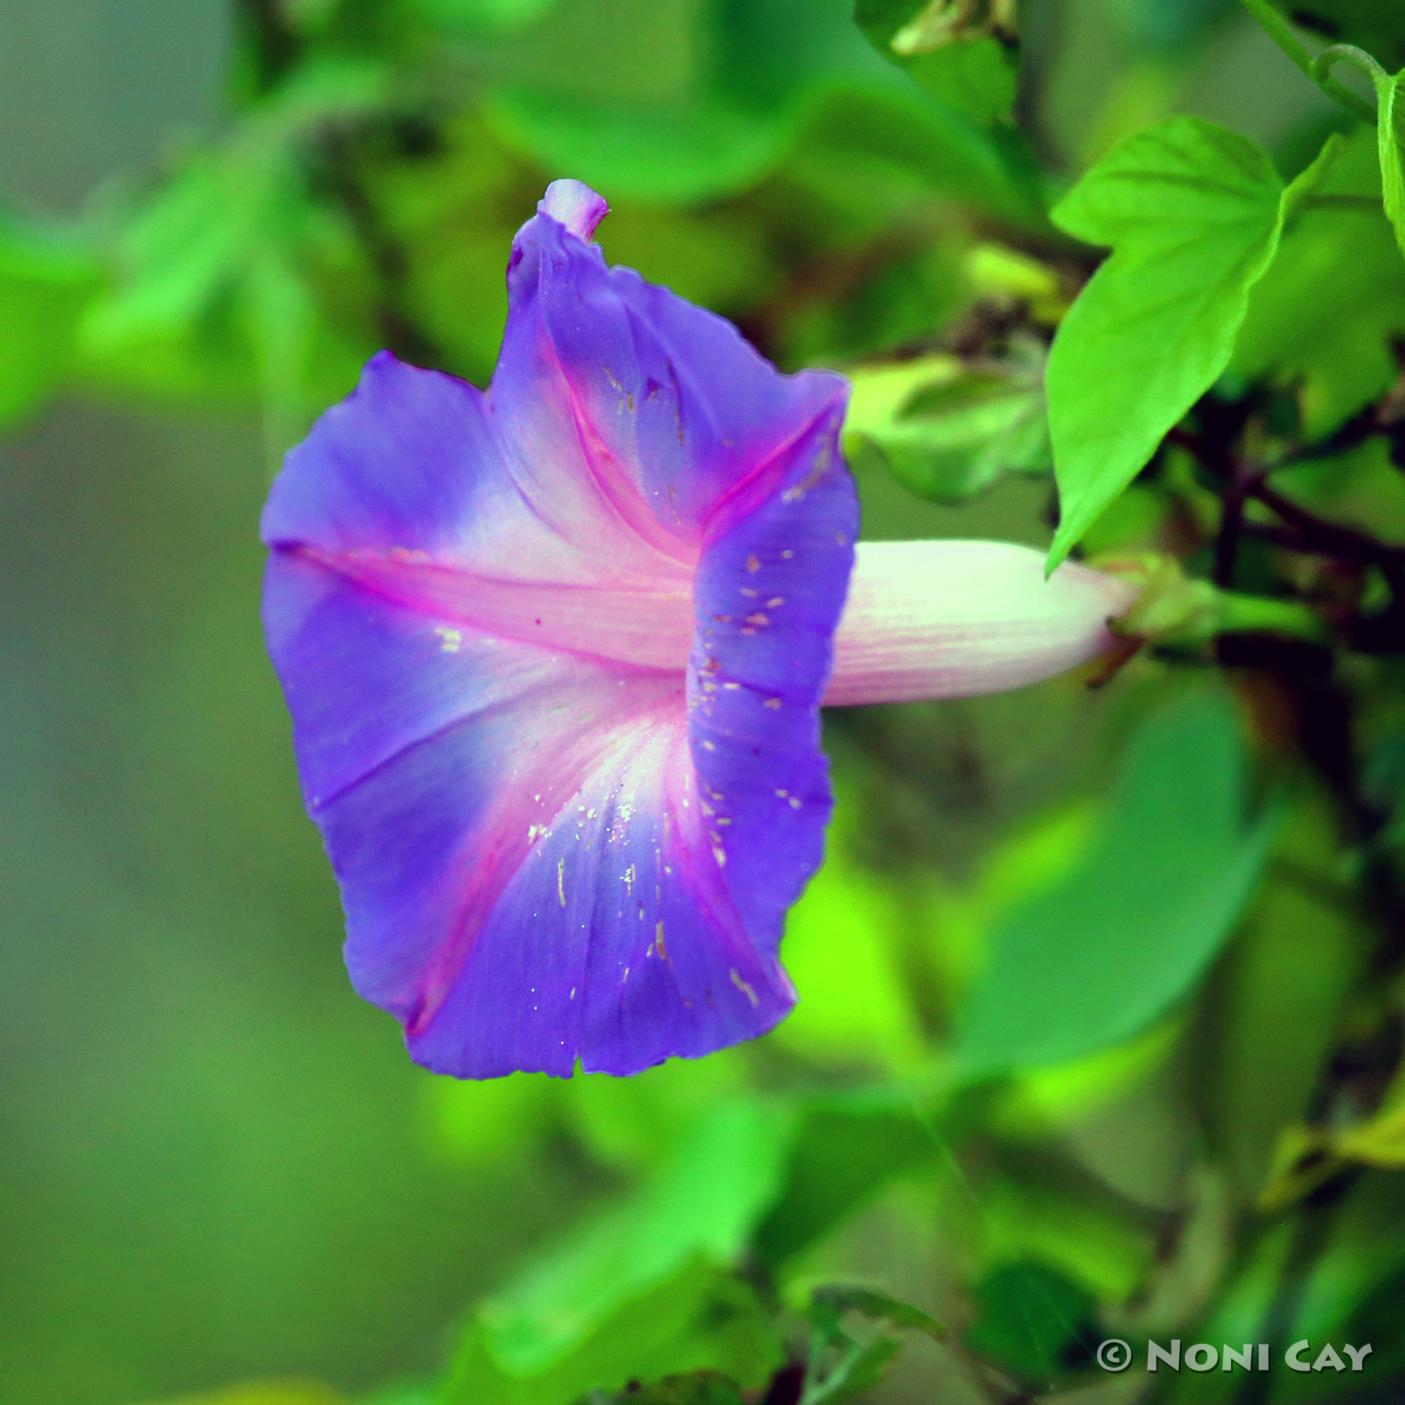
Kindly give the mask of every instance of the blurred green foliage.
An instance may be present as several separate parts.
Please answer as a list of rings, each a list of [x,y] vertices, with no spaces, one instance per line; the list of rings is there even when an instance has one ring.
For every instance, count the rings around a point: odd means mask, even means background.
[[[989,0],[984,5],[952,0],[857,0],[853,17],[881,55],[904,68],[920,84],[945,104],[985,122],[1011,117],[1018,78],[1018,24],[1015,0]]]
[[[1070,865],[1056,883],[1023,901],[991,933],[988,964],[967,993],[954,1049],[960,1066],[974,1074],[1030,1067],[1085,1056],[1134,1035],[1167,1010],[1202,973],[1238,920],[1264,861],[1267,837],[1265,822],[1246,823],[1245,769],[1234,717],[1215,697],[1195,697],[1174,711],[1153,713],[1129,744],[1116,786],[1079,862]],[[1128,918],[1140,913],[1131,931]]]
[[[1247,317],[1236,341],[1229,371],[1249,382],[1272,377],[1278,387],[1296,395],[1305,433],[1322,438],[1391,387],[1396,371],[1391,341],[1405,321],[1405,289],[1396,273],[1398,254],[1373,207],[1377,186],[1375,145],[1368,132],[1358,131],[1348,141],[1335,134],[1330,140],[1316,188],[1322,203],[1301,209],[1287,230],[1273,264],[1251,295]]]
[[[0,9],[0,520],[10,621],[0,638],[3,871],[0,1399],[22,1405],[836,1405],[841,1402],[1395,1401],[1405,1380],[1401,1053],[1405,1037],[1405,390],[1399,91],[1405,18],[1392,0],[1249,6],[1279,19],[1276,40],[1233,0],[225,0],[109,8],[23,0]],[[778,363],[837,365],[856,386],[846,437],[870,537],[988,536],[1102,553],[1213,600],[1216,637],[1164,630],[1094,692],[1070,678],[1011,696],[827,717],[839,801],[825,865],[790,918],[784,952],[802,1003],[767,1040],[634,1078],[446,1084],[410,1066],[387,1022],[345,989],[333,884],[298,803],[284,720],[259,639],[257,511],[276,460],[381,345],[483,382],[497,353],[507,245],[549,178],[591,181],[616,207],[602,235],[609,256],[731,317]],[[1103,1375],[1093,1353],[1101,1339],[1374,1343],[1362,1376]],[[1309,71],[1326,42],[1357,44],[1383,66],[1352,93],[1345,107]]]

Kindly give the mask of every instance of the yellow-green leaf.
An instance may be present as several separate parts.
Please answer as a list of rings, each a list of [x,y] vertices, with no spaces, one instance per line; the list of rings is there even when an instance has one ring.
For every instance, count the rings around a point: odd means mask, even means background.
[[[1049,414],[1062,517],[1048,563],[1053,569],[1152,457],[1164,436],[1226,369],[1250,290],[1267,269],[1277,246],[1283,220],[1283,184],[1263,150],[1248,139],[1198,119],[1175,116],[1130,138],[1097,164],[1055,209],[1054,220],[1070,235],[1114,250],[1072,305],[1053,343],[1047,370]]]

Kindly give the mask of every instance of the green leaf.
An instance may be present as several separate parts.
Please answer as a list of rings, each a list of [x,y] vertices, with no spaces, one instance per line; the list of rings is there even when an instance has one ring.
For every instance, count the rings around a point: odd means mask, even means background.
[[[935,1149],[932,1133],[906,1093],[896,1098],[877,1091],[869,1097],[859,1094],[818,1102],[806,1110],[784,1174],[784,1190],[755,1230],[753,1249],[759,1258],[773,1268],[796,1256],[837,1227],[892,1179],[930,1157]]]
[[[1329,138],[1310,185],[1303,177],[1302,196],[1287,222],[1272,266],[1253,290],[1228,370],[1236,380],[1260,380],[1296,392],[1304,432],[1309,441],[1329,435],[1356,411],[1388,391],[1397,373],[1392,343],[1405,333],[1405,269],[1387,224],[1380,217],[1381,185],[1375,139],[1364,127],[1348,138]]]
[[[594,1390],[617,1391],[632,1381],[701,1370],[716,1371],[758,1386],[784,1359],[768,1310],[751,1287],[713,1266],[695,1258],[664,1278],[630,1295],[606,1293],[604,1309],[594,1314],[593,1326],[563,1354],[529,1369],[504,1360],[495,1347],[492,1332],[481,1319],[474,1322],[463,1339],[437,1405],[559,1405]],[[594,1306],[560,1300],[563,1313]],[[541,1329],[549,1335],[553,1324],[542,1318]]]
[[[273,438],[292,437],[314,408],[342,390],[374,345],[367,289],[376,286],[340,205],[317,198],[308,144],[327,131],[361,119],[382,101],[382,73],[375,66],[321,59],[305,65],[232,132],[221,146],[199,151],[168,173],[165,180],[129,211],[112,250],[115,276],[85,316],[80,336],[88,373],[110,386],[244,399],[261,392]],[[335,281],[347,332],[320,312],[317,294]]]
[[[635,1195],[596,1214],[554,1244],[476,1312],[456,1364],[449,1401],[536,1402],[553,1398],[570,1399],[586,1390],[696,1366],[753,1367],[771,1352],[751,1293],[721,1271],[739,1256],[752,1226],[777,1196],[794,1126],[784,1107],[741,1101],[721,1104],[704,1115],[679,1141],[672,1156]]]
[[[39,407],[46,396],[60,384],[74,361],[78,321],[100,285],[100,269],[91,253],[44,231],[29,228],[0,215],[0,327],[5,328],[0,344],[0,428],[8,427]]]
[[[329,128],[363,119],[384,101],[384,74],[376,64],[321,59],[304,65],[218,147],[199,152],[178,167],[129,218],[116,250],[120,276],[110,295],[95,312],[87,332],[99,348],[123,349],[146,336],[180,333],[216,312],[219,301],[244,287],[265,260],[293,260],[314,252],[345,254],[348,241],[337,220],[318,206],[308,172],[308,143]]]
[[[1095,1301],[1084,1286],[1058,1270],[1038,1261],[1023,1260],[996,1266],[976,1287],[977,1318],[963,1339],[966,1346],[980,1356],[996,1360],[1025,1379],[1047,1382],[1057,1377],[1080,1340],[1094,1335],[1091,1330]]]
[[[484,111],[493,130],[511,147],[524,150],[549,169],[568,171],[619,200],[632,196],[684,202],[744,188],[780,157],[794,135],[797,105],[809,80],[804,52],[792,53],[773,65],[776,82],[765,107],[748,102],[742,87],[747,69],[768,57],[746,52],[729,64],[726,46],[736,25],[728,25],[720,0],[683,0],[667,7],[643,0],[576,0],[560,6],[542,29],[525,36],[519,52],[506,54],[500,79],[486,93]],[[775,10],[778,0],[757,0],[756,9]]]
[[[1405,72],[1390,74],[1374,56],[1355,46],[1342,46],[1325,51],[1312,68],[1315,73],[1319,67],[1330,68],[1332,61],[1343,60],[1364,73],[1373,85],[1377,101],[1376,128],[1378,160],[1381,177],[1383,208],[1395,231],[1399,248],[1405,255],[1405,155],[1401,152],[1405,139],[1405,111],[1397,100]]]
[[[562,1354],[613,1303],[665,1277],[697,1255],[723,1265],[737,1256],[754,1221],[776,1195],[793,1127],[783,1108],[740,1101],[722,1104],[705,1115],[680,1140],[673,1156],[637,1196],[587,1223],[577,1234],[566,1238],[484,1309],[494,1348],[503,1360],[525,1372]]]
[[[612,198],[645,194],[655,199],[682,202],[745,188],[779,157],[784,148],[784,134],[768,123],[760,125],[724,103],[689,97],[667,105],[621,103],[605,107],[595,99],[540,93],[525,87],[502,91],[491,99],[486,112],[498,132],[512,145],[526,148],[553,169],[577,170],[593,185],[620,193]],[[640,131],[649,131],[649,141],[639,141]]]
[[[812,1368],[800,1405],[838,1405],[868,1399],[868,1393],[882,1383],[893,1360],[901,1349],[901,1344],[891,1337],[879,1335],[866,1342],[849,1342],[819,1369]]]
[[[869,1320],[893,1327],[919,1331],[939,1340],[944,1335],[942,1327],[925,1310],[873,1288],[848,1284],[831,1284],[816,1289],[812,1296],[811,1321],[825,1320],[837,1325],[844,1314],[851,1312]]]
[[[1398,466],[1392,461],[1390,439],[1384,435],[1369,438],[1342,449],[1327,448],[1323,453],[1307,456],[1275,472],[1275,487],[1308,510],[1316,510],[1345,525],[1354,526],[1386,542],[1405,538],[1405,484]]]
[[[915,81],[943,102],[983,122],[1009,118],[1015,100],[1018,77],[1018,54],[1014,0],[987,0],[973,5],[969,0],[855,0],[855,20],[880,54],[906,70]]]
[[[1062,880],[1013,909],[993,934],[989,962],[968,993],[958,1022],[957,1057],[967,1074],[985,1075],[1082,1056],[1129,1038],[1164,1013],[1196,983],[1231,932],[1257,880],[1264,859],[1267,826],[1245,824],[1245,761],[1233,711],[1221,697],[1202,694],[1153,716],[1134,737],[1098,832],[1083,857]]]
[[[1214,1063],[1199,1093],[1220,1164],[1245,1200],[1263,1190],[1282,1128],[1307,1116],[1313,1093],[1342,1022],[1342,1002],[1360,979],[1361,964],[1370,948],[1362,914],[1339,900],[1333,886],[1334,815],[1321,796],[1308,792],[1292,807],[1275,839],[1271,861],[1285,872],[1309,875],[1306,881],[1266,883],[1225,966],[1215,1002]]]
[[[902,129],[899,162],[926,169],[933,181],[1030,218],[1026,155],[952,108],[929,102],[902,75],[879,60],[849,19],[851,0],[684,0],[663,7],[654,0],[565,0],[542,25],[499,56],[500,72],[485,94],[484,113],[495,135],[549,169],[568,171],[619,200],[696,201],[746,189],[789,153],[809,147],[818,126],[833,117],[850,138],[872,121],[871,109],[894,108]]]
[[[1264,152],[1250,140],[1197,119],[1176,116],[1131,137],[1096,165],[1052,212],[1059,227],[1085,241],[1114,249],[1074,303],[1055,337],[1047,369],[1048,412],[1063,516],[1049,557],[1052,570],[1151,458],[1163,437],[1225,370],[1252,288],[1271,263],[1283,220],[1283,186]]]
[[[1041,364],[1034,358],[966,367],[953,358],[935,358],[883,367],[862,368],[850,374],[853,391],[846,426],[846,451],[861,464],[866,460],[888,469],[914,493],[931,501],[960,503],[993,484],[1004,472],[1043,473],[1051,464]]]
[[[250,188],[237,190],[247,172],[229,168],[219,160],[207,157],[195,161],[160,190],[125,230],[120,256],[122,277],[109,298],[95,312],[89,333],[98,347],[121,346],[150,333],[180,331],[202,314],[215,296],[238,275],[242,255],[253,238],[257,221],[244,213],[250,202]],[[254,201],[254,211],[271,208],[277,197],[270,195]]]
[[[1405,1086],[1398,1075],[1381,1106],[1374,1115],[1360,1123],[1330,1132],[1326,1135],[1325,1145],[1334,1156],[1372,1166],[1395,1170],[1405,1169]]]
[[[1394,229],[1401,253],[1405,255],[1405,149],[1405,140],[1402,136],[1402,118],[1405,114],[1405,107],[1398,101],[1405,70],[1392,76],[1382,71],[1372,73],[1378,103],[1377,136],[1384,209]]]
[[[812,1333],[801,1405],[836,1405],[868,1398],[866,1393],[881,1383],[902,1345],[891,1331],[918,1332],[938,1340],[944,1335],[941,1328],[924,1310],[877,1290],[853,1285],[828,1285],[814,1290],[809,1311]],[[864,1339],[853,1336],[845,1327],[845,1317],[857,1317],[880,1330]]]

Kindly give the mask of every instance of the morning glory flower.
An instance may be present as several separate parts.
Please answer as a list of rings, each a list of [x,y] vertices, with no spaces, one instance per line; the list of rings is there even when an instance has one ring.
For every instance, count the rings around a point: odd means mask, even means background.
[[[288,458],[264,511],[266,636],[292,715],[301,785],[341,887],[347,922],[346,961],[356,991],[400,1020],[411,1056],[433,1070],[476,1079],[518,1070],[635,1072],[673,1056],[697,1056],[765,1032],[795,1000],[777,954],[785,915],[818,865],[832,799],[820,737],[819,706],[973,694],[1023,684],[1090,658],[1109,644],[1106,621],[1126,604],[1120,585],[1073,565],[1045,584],[1037,554],[1011,545],[930,542],[856,545],[858,500],[838,447],[847,383],[825,371],[780,375],[725,321],[606,261],[590,239],[607,206],[581,183],[556,181],[515,240],[508,268],[509,313],[499,362],[488,391],[378,354],[349,398],[326,414]]]

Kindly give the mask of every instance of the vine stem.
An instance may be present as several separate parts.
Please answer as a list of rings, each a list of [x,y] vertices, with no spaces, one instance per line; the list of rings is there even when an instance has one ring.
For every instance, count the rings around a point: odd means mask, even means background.
[[[1370,125],[1375,125],[1377,118],[1374,106],[1328,74],[1314,69],[1314,57],[1298,37],[1287,19],[1267,0],[1242,0],[1244,7],[1294,65],[1329,97],[1356,118]]]
[[[1357,46],[1348,44],[1334,44],[1318,54],[1312,63],[1311,73],[1315,81],[1321,81],[1329,75],[1333,64],[1340,60],[1350,63],[1370,78],[1374,88],[1391,81],[1391,76],[1373,56]]]

